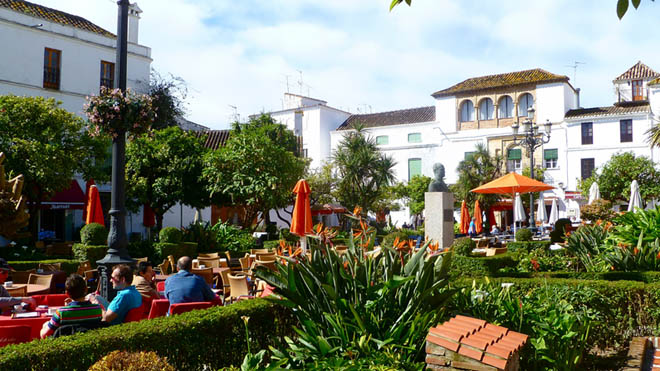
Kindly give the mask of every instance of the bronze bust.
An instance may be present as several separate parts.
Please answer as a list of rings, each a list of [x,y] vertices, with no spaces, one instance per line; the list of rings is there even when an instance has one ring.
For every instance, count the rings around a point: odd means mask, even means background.
[[[437,163],[433,165],[433,170],[435,178],[429,185],[428,192],[449,192],[449,190],[443,179],[445,175],[445,168],[441,163]]]

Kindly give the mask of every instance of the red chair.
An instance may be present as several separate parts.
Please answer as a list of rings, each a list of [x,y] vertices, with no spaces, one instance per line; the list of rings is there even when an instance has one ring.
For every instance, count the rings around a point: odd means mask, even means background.
[[[161,282],[157,282],[157,291],[160,293],[165,291],[165,281],[159,281]]]
[[[48,294],[44,295],[33,295],[32,298],[35,299],[37,305],[58,306],[65,306],[65,300],[69,296],[66,294]]]
[[[214,305],[212,302],[193,302],[189,303],[182,303],[174,304],[170,305],[170,314],[172,315],[179,314],[194,310],[201,309],[207,309]]]
[[[147,319],[149,315],[152,305],[152,301],[155,299],[152,297],[144,297],[143,295],[142,300],[142,306],[144,311],[142,317],[142,319]]]
[[[133,322],[142,320],[142,317],[145,310],[144,307],[144,301],[143,304],[138,307],[129,310],[125,317],[124,322],[125,323],[129,322]]]
[[[148,319],[151,319],[163,316],[165,316],[167,313],[170,305],[168,300],[166,299],[154,299],[151,304],[151,308],[149,314]]]
[[[22,326],[0,326],[0,347],[2,347],[11,344],[17,344],[31,341],[31,326]]]

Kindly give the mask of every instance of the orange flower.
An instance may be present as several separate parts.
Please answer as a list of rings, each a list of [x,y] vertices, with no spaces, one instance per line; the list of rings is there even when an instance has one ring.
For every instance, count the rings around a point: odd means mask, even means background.
[[[636,255],[638,254],[639,250],[636,246],[633,251],[633,254]]]
[[[316,233],[319,234],[320,234],[323,228],[323,224],[322,223],[318,223],[316,226]]]
[[[343,265],[344,269],[347,269],[348,265],[348,261],[345,261]]]
[[[660,260],[660,252],[659,252],[656,257],[657,260]]]
[[[615,267],[613,266],[611,266],[611,270],[614,271],[615,269]]]
[[[361,214],[362,208],[358,206],[357,205],[354,209],[353,213],[355,216],[359,216]]]
[[[393,246],[395,248],[396,248],[399,242],[399,237],[397,236],[394,241]]]
[[[279,241],[279,245],[283,250],[286,246],[286,241],[284,240],[281,240]]]

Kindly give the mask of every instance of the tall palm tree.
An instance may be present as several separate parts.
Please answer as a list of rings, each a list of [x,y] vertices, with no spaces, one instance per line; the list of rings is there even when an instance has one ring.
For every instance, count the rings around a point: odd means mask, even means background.
[[[656,125],[651,128],[645,133],[649,135],[649,136],[648,140],[651,146],[654,147],[652,146],[660,147],[660,123],[659,121]]]
[[[453,187],[453,191],[457,197],[457,200],[465,200],[472,209],[476,200],[479,200],[480,205],[483,210],[487,210],[499,200],[500,196],[491,194],[478,194],[469,191],[495,179],[502,175],[502,157],[497,155],[491,155],[485,145],[479,143],[472,154],[458,164],[457,171],[459,175],[457,182]]]

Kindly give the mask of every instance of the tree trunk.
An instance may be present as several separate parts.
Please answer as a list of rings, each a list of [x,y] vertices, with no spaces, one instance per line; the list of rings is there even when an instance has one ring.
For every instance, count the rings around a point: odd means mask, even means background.
[[[163,225],[163,219],[164,213],[159,213],[161,212],[156,213],[155,211],[156,221],[156,226],[158,231],[160,231],[162,229]]]

